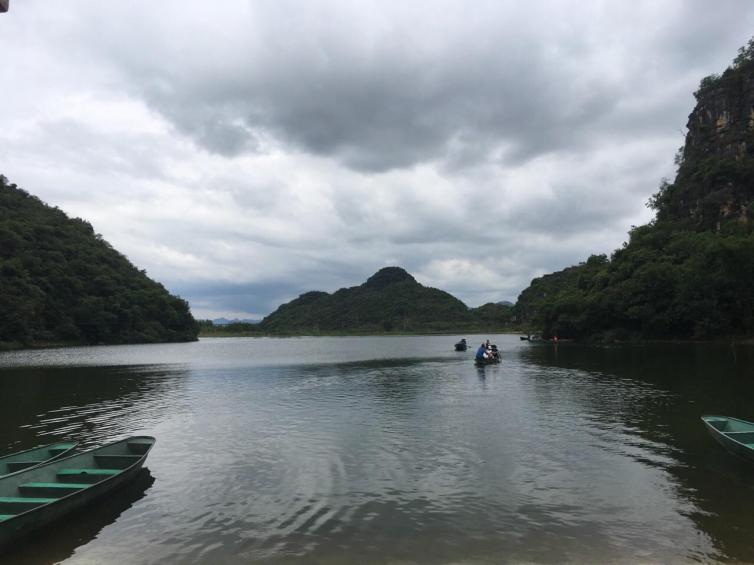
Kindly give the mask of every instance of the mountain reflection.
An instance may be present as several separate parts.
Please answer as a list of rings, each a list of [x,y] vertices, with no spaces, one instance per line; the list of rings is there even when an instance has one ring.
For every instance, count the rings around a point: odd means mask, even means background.
[[[557,348],[547,345],[522,348],[518,353],[523,362],[547,368],[550,376],[566,369],[571,376],[576,371],[612,388],[611,396],[596,391],[578,398],[579,408],[595,420],[595,428],[611,425],[621,426],[628,434],[622,449],[639,441],[655,455],[645,463],[657,464],[672,477],[676,494],[689,504],[687,515],[709,539],[717,555],[688,555],[694,559],[729,559],[754,562],[754,549],[749,533],[754,530],[754,489],[751,485],[754,465],[727,452],[710,438],[699,418],[705,414],[722,414],[754,421],[754,347],[747,345],[713,344],[654,344],[638,346],[595,347],[561,343]]]
[[[61,440],[74,440],[80,442],[79,449],[111,441],[117,436],[132,435],[147,428],[158,419],[160,412],[179,410],[185,398],[185,383],[189,373],[185,370],[169,370],[164,367],[132,366],[127,367],[27,368],[2,369],[0,376],[0,453],[11,452]]]

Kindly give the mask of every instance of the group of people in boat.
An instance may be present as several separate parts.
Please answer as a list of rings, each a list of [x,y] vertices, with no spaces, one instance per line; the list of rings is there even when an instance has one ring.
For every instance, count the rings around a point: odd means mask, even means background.
[[[477,350],[475,357],[476,361],[485,362],[492,362],[500,360],[500,354],[496,344],[490,344],[489,340],[487,340],[481,344]]]

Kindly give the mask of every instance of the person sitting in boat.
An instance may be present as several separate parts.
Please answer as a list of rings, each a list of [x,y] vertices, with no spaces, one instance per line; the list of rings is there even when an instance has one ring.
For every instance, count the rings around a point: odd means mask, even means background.
[[[499,358],[500,354],[498,348],[496,344],[492,344],[489,351],[492,358]]]
[[[478,349],[476,353],[476,359],[479,360],[483,360],[487,359],[487,350],[486,346],[483,342]]]

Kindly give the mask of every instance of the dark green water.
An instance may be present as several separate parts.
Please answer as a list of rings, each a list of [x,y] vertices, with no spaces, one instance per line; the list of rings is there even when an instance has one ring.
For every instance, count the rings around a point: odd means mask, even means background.
[[[194,344],[84,348],[0,353],[0,453],[59,440],[78,440],[86,447],[137,433],[158,437],[140,480],[107,501],[41,534],[3,559],[11,563],[360,563],[643,562],[754,561],[754,466],[725,453],[706,433],[698,417],[718,413],[754,420],[754,347],[721,345],[673,345],[609,348],[523,344],[514,336],[496,336],[505,361],[479,370],[471,362],[473,353],[452,352],[456,336],[392,338],[207,339]]]

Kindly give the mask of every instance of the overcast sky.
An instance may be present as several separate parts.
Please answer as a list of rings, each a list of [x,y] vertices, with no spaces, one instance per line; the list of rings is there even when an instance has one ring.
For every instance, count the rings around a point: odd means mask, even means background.
[[[592,253],[610,253],[624,241],[629,228],[652,219],[645,203],[663,178],[674,175],[673,156],[682,141],[696,86],[704,75],[722,71],[754,32],[754,4],[751,0],[543,1],[311,1],[87,1],[11,0],[10,11],[0,16],[0,173],[46,202],[87,221],[133,263],[189,301],[195,317],[261,317],[302,292],[358,285],[382,266],[402,265],[422,283],[447,290],[471,305],[516,298],[533,277],[583,261]]]

